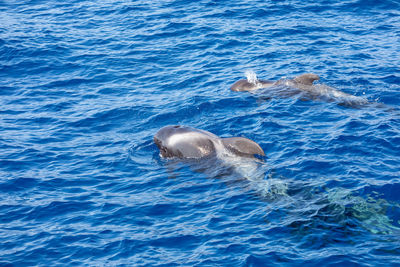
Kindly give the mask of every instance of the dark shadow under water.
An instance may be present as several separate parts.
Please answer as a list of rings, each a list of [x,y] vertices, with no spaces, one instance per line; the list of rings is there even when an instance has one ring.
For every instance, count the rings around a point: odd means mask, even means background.
[[[400,205],[390,202],[379,196],[370,194],[363,195],[357,190],[353,190],[340,187],[334,187],[330,188],[325,186],[328,182],[318,181],[307,182],[303,181],[297,181],[284,177],[274,177],[273,172],[264,161],[237,158],[233,159],[220,159],[214,156],[202,159],[163,159],[155,154],[158,162],[166,167],[169,177],[179,179],[181,169],[189,167],[190,171],[203,174],[210,179],[220,179],[233,190],[240,190],[244,194],[251,194],[270,207],[272,211],[264,218],[267,223],[273,222],[288,227],[296,235],[305,236],[313,233],[314,229],[337,232],[344,236],[361,234],[365,230],[373,234],[387,234],[400,236]]]

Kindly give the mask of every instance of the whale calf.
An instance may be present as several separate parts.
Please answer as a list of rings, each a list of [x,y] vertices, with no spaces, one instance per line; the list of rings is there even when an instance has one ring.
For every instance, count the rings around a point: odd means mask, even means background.
[[[329,101],[335,101],[342,105],[351,106],[360,106],[368,103],[367,99],[349,94],[323,84],[315,84],[313,83],[321,78],[317,75],[312,73],[303,74],[292,79],[282,79],[277,81],[259,80],[254,73],[247,73],[247,79],[242,79],[235,82],[230,88],[233,91],[243,91],[267,93],[277,93],[281,95],[293,95],[301,92],[306,98],[311,99],[319,98],[320,99],[325,99]],[[289,88],[292,90],[282,90],[282,88]],[[264,88],[268,89],[260,90]]]
[[[253,157],[256,155],[265,156],[263,149],[255,142],[249,139],[242,137],[221,138],[210,132],[186,126],[174,125],[162,127],[154,136],[154,141],[160,151],[160,155],[165,158],[177,157],[178,158],[201,158],[213,155],[231,154],[243,157]]]

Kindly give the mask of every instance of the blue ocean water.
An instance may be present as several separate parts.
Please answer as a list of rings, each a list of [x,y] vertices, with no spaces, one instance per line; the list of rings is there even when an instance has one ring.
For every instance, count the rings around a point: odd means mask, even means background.
[[[117,1],[0,1],[0,266],[106,265],[205,266],[337,265],[392,266],[400,264],[400,20],[400,3],[394,0],[298,1]],[[162,126],[180,124],[207,130],[222,137],[243,136],[258,142],[267,155],[260,167],[264,184],[244,179],[227,168],[208,163],[162,160],[152,137]],[[261,78],[275,80],[310,72],[321,76],[320,82],[350,94],[366,98],[373,104],[354,108],[319,99],[305,101],[299,97],[264,97],[228,90],[248,70],[254,71]]]

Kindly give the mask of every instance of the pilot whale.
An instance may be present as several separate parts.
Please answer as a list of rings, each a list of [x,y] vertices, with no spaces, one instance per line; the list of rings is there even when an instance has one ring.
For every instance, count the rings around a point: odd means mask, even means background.
[[[342,105],[351,106],[358,106],[368,104],[368,100],[367,99],[349,94],[323,84],[314,84],[314,82],[320,80],[320,78],[317,74],[309,73],[303,74],[292,79],[282,79],[277,81],[261,80],[257,79],[256,73],[251,72],[247,72],[247,79],[242,79],[235,82],[230,88],[233,91],[243,91],[269,93],[278,93],[281,95],[293,95],[301,92],[305,98],[312,99],[318,98],[321,99],[325,99],[329,101],[335,101]],[[282,90],[282,88],[290,88],[293,90]],[[264,88],[272,88],[262,90]]]
[[[242,137],[221,138],[210,132],[186,126],[174,125],[162,127],[154,136],[154,141],[160,151],[160,155],[165,158],[177,157],[178,158],[201,158],[213,155],[220,156],[218,155],[230,153],[237,156],[246,157],[253,157],[256,155],[265,156],[263,149],[255,142],[249,139]]]
[[[239,80],[232,85],[230,89],[233,91],[253,91],[258,89],[281,85],[281,84],[294,87],[299,87],[300,90],[306,86],[312,86],[313,82],[320,79],[318,75],[310,73],[304,74],[297,77],[291,80],[280,80],[276,81],[262,80],[257,79],[254,73],[247,73],[249,74],[247,79],[243,79]]]
[[[185,159],[195,170],[200,169],[212,176],[219,177],[224,176],[223,171],[226,167],[231,170],[230,175],[248,181],[247,187],[264,197],[273,197],[286,194],[287,187],[284,182],[274,178],[265,179],[265,165],[256,155],[265,157],[265,153],[259,144],[249,139],[242,137],[221,138],[211,132],[186,126],[174,125],[162,127],[154,136],[154,142],[159,149],[161,157],[171,159]]]

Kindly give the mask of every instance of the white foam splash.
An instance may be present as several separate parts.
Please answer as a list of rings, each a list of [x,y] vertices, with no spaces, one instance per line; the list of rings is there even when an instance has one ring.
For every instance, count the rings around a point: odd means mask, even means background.
[[[256,85],[258,82],[257,76],[255,72],[251,70],[247,70],[245,71],[245,75],[246,77],[248,82]]]

